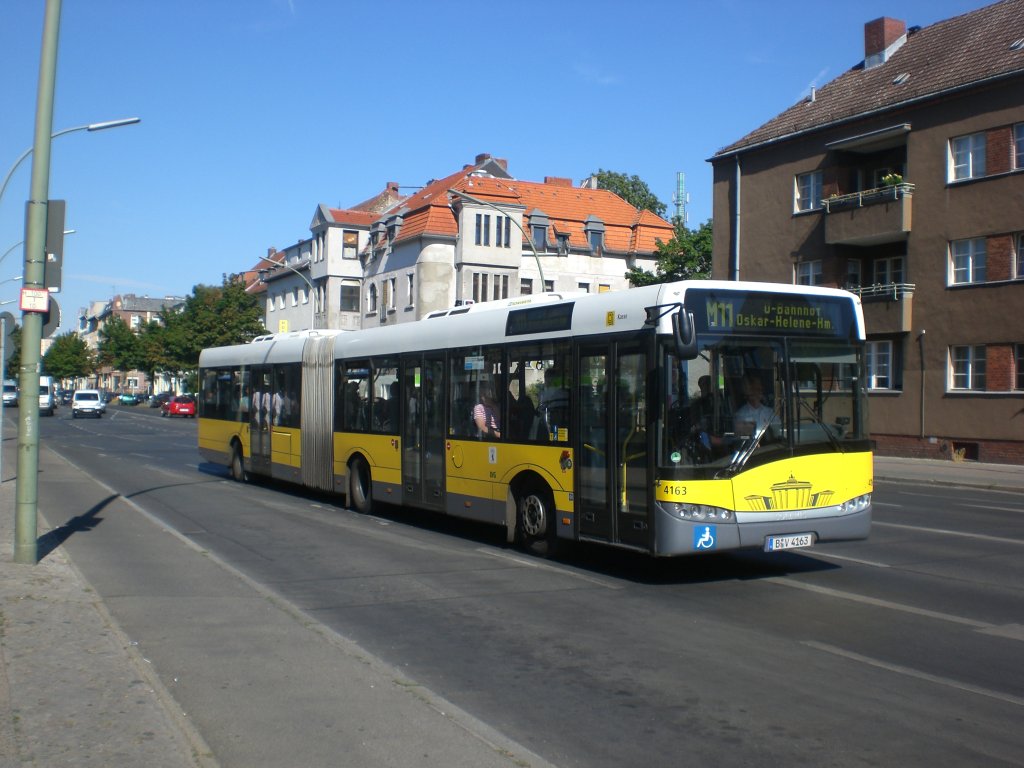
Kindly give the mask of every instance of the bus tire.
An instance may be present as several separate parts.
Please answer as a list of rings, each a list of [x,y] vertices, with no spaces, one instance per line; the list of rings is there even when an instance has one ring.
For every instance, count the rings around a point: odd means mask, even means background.
[[[362,456],[356,456],[350,463],[348,469],[348,505],[361,514],[369,514],[372,509],[372,480],[370,468],[367,462]]]
[[[516,515],[516,541],[524,548],[535,553],[548,556],[554,555],[557,541],[555,533],[555,509],[552,495],[549,489],[539,481],[526,484],[516,497],[517,506]]]
[[[234,443],[232,450],[231,462],[229,467],[231,476],[236,482],[245,482],[247,478],[244,466],[244,461],[242,451],[240,445]]]

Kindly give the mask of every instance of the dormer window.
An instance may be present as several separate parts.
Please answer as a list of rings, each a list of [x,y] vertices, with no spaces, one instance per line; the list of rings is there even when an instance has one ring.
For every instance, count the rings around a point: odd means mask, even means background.
[[[549,221],[547,216],[539,211],[534,211],[529,217],[531,241],[538,252],[545,252],[547,248],[547,230],[549,226]]]
[[[595,216],[589,216],[584,223],[584,229],[591,252],[595,255],[602,255],[604,247],[605,224]]]
[[[570,249],[569,238],[569,234],[565,233],[556,233],[557,251],[559,255],[564,256],[569,254]]]

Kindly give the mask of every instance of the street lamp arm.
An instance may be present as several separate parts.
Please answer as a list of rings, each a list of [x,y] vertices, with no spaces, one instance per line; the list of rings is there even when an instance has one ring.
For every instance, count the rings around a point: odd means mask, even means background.
[[[520,231],[524,239],[528,244],[533,253],[540,278],[542,291],[546,283],[538,252],[532,240],[527,234],[518,220],[518,217],[508,215],[508,212],[503,210],[493,203],[473,196],[461,191],[449,188],[448,193],[455,196],[469,201],[478,204],[490,207],[507,217]]]
[[[77,131],[86,131],[90,132],[140,123],[142,118],[136,117],[122,119],[94,123],[63,129],[51,134],[51,140],[60,136]],[[34,147],[30,146],[16,160],[8,172],[0,189],[0,201],[5,191],[13,175],[22,162],[33,152]]]

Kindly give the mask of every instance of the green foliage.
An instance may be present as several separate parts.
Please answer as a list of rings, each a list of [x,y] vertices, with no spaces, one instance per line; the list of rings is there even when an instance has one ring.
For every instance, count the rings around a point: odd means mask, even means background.
[[[6,356],[6,363],[4,371],[4,378],[9,379],[16,379],[19,377],[21,342],[21,328],[20,324],[16,324],[5,350]]]
[[[142,364],[142,354],[141,345],[137,336],[120,317],[113,317],[99,330],[98,357],[98,363],[123,371],[138,370]]]
[[[181,312],[168,314],[164,317],[165,331],[164,341],[169,358],[175,361],[181,371],[197,368],[200,350],[210,347],[244,343],[265,332],[262,308],[258,299],[247,293],[243,282],[227,278],[220,287],[196,285]]]
[[[691,279],[708,279],[711,273],[712,257],[712,223],[710,219],[693,231],[676,221],[673,237],[667,244],[659,240],[656,249],[656,271],[652,273],[636,267],[626,272],[625,276],[633,286],[637,286]]]
[[[648,210],[664,218],[667,206],[656,197],[645,182],[635,175],[630,176],[621,173],[599,169],[596,173],[590,174],[597,179],[598,189],[606,189],[612,191],[624,200],[640,210]]]
[[[59,379],[90,376],[95,370],[95,359],[94,355],[85,342],[76,334],[70,331],[55,338],[53,343],[42,359],[42,368],[45,373]]]

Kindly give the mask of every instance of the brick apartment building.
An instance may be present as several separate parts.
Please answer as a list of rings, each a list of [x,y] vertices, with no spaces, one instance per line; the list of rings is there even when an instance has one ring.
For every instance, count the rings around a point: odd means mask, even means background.
[[[1006,0],[921,29],[889,17],[870,21],[864,28],[865,60],[713,156],[714,278],[829,285],[849,288],[862,296],[868,339],[867,369],[872,431],[881,454],[1024,464],[1024,0]]]

